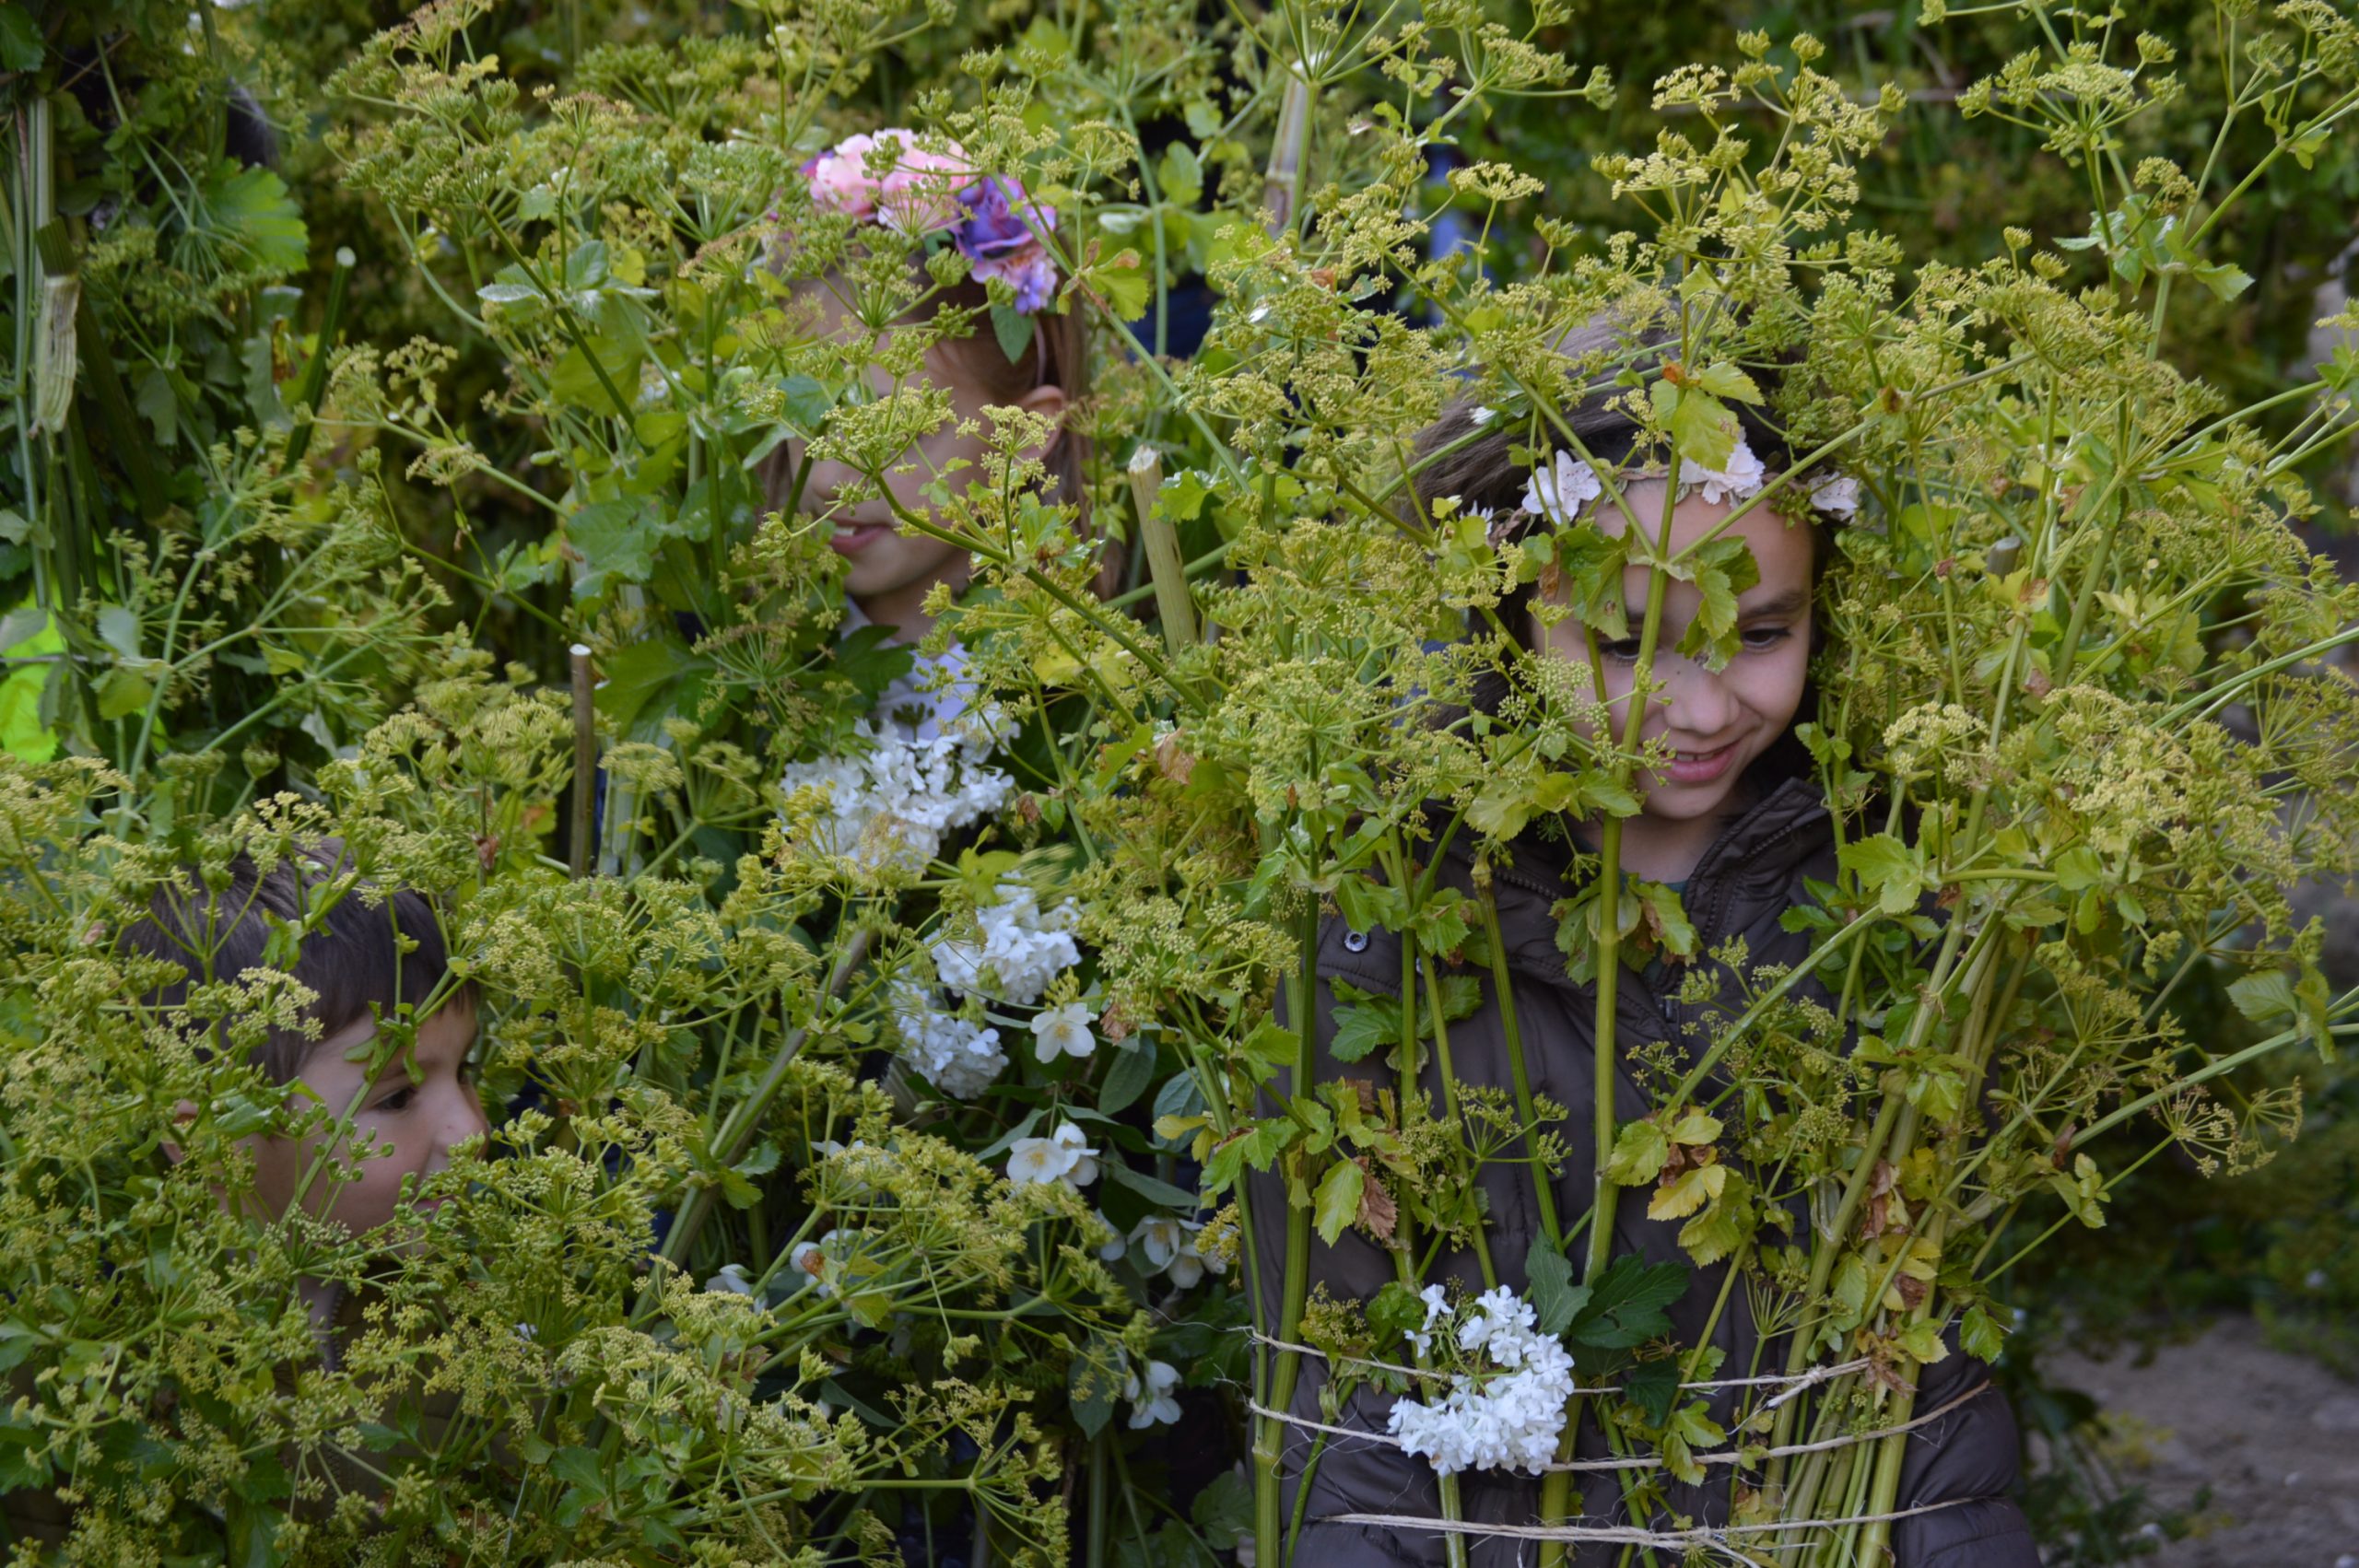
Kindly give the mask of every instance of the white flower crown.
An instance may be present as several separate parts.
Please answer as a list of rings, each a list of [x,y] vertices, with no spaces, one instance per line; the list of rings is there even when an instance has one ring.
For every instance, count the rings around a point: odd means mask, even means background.
[[[1560,527],[1571,525],[1605,494],[1603,484],[1590,464],[1574,453],[1555,450],[1549,462],[1533,470],[1520,505],[1521,512]],[[1762,492],[1772,477],[1740,433],[1724,467],[1714,470],[1691,462],[1682,463],[1678,500],[1699,492],[1707,502],[1743,502]],[[1809,488],[1809,505],[1814,510],[1847,519],[1856,515],[1859,506],[1859,484],[1855,477],[1835,473],[1820,478]],[[1666,477],[1664,469],[1649,468],[1625,471],[1619,476],[1626,482]],[[1600,519],[1608,532],[1619,532],[1618,519],[1611,525]]]

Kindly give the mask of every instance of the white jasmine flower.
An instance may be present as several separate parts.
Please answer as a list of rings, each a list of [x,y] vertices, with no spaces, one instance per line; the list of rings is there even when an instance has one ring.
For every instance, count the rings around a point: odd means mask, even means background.
[[[996,1030],[945,1011],[937,993],[910,981],[895,981],[889,991],[889,1005],[901,1047],[898,1054],[917,1073],[946,1095],[960,1100],[972,1099],[999,1076],[1008,1063]]]
[[[1573,454],[1558,451],[1552,455],[1552,462],[1532,472],[1521,504],[1523,509],[1561,526],[1569,523],[1603,493],[1602,484],[1589,464]]]
[[[738,1294],[751,1296],[754,1293],[754,1284],[744,1265],[732,1263],[722,1267],[719,1272],[706,1281],[703,1288],[708,1293]]]
[[[952,939],[937,940],[932,950],[939,977],[951,990],[1017,1005],[1033,1003],[1061,972],[1080,963],[1080,952],[1071,933],[1078,908],[1070,899],[1043,914],[1030,887],[1015,880],[1001,883],[998,903],[976,911],[980,942]]]
[[[1715,470],[1691,462],[1681,464],[1682,484],[1697,486],[1704,499],[1708,502],[1741,501],[1758,494],[1766,484],[1766,469],[1741,434],[1736,437],[1725,469]]]
[[[1050,1137],[1019,1139],[1012,1145],[1007,1169],[1008,1179],[1015,1185],[1061,1181],[1076,1189],[1097,1179],[1097,1152],[1086,1146],[1085,1134],[1071,1122],[1061,1123]]]
[[[1202,1222],[1158,1215],[1144,1219],[1129,1236],[1130,1244],[1143,1251],[1149,1266],[1142,1271],[1150,1274],[1159,1270],[1166,1272],[1175,1286],[1185,1290],[1203,1279],[1206,1268],[1193,1238],[1203,1228]]]
[[[1396,1401],[1387,1423],[1405,1452],[1426,1456],[1438,1474],[1451,1474],[1463,1469],[1508,1469],[1537,1477],[1553,1459],[1563,1424],[1565,1405],[1574,1387],[1570,1356],[1558,1338],[1536,1331],[1533,1308],[1503,1287],[1485,1293],[1468,1307],[1454,1338],[1462,1350],[1478,1352],[1488,1367],[1453,1375],[1449,1394],[1435,1404],[1406,1398]],[[1412,1341],[1426,1340],[1441,1316],[1435,1288],[1423,1296],[1428,1306],[1426,1330],[1410,1332]]]
[[[1095,1151],[1086,1145],[1086,1135],[1076,1125],[1067,1122],[1059,1125],[1052,1136],[1055,1141],[1073,1152],[1073,1163],[1067,1174],[1069,1184],[1076,1188],[1093,1183],[1097,1177],[1098,1168]]]
[[[1179,1383],[1180,1374],[1173,1365],[1156,1359],[1147,1362],[1144,1388],[1137,1374],[1126,1375],[1124,1398],[1133,1402],[1133,1409],[1127,1424],[1133,1430],[1144,1429],[1157,1423],[1174,1424],[1180,1419],[1180,1408],[1172,1392]]]
[[[818,1295],[827,1296],[835,1294],[835,1286],[826,1277],[828,1260],[816,1242],[804,1241],[795,1245],[790,1251],[788,1264],[790,1270],[815,1281]]]
[[[1108,1225],[1112,1234],[1111,1239],[1098,1246],[1097,1253],[1102,1261],[1111,1262],[1119,1260],[1126,1255],[1129,1245],[1122,1234],[1100,1210],[1097,1214],[1097,1219]]]
[[[1086,1059],[1094,1050],[1097,1041],[1090,1028],[1092,1015],[1085,1005],[1077,1001],[1041,1011],[1029,1024],[1036,1036],[1036,1058],[1044,1065],[1051,1062],[1061,1054]]]
[[[1847,518],[1855,516],[1859,509],[1860,485],[1856,477],[1839,474],[1824,477],[1814,485],[1810,493],[1811,505],[1814,509]]]

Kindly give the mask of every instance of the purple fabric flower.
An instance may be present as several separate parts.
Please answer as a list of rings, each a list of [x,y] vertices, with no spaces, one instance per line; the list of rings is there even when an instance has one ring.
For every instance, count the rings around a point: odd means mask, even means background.
[[[1057,275],[1039,234],[1056,226],[1054,211],[1031,205],[1018,181],[988,176],[958,193],[965,217],[951,228],[953,242],[973,263],[973,275],[980,280],[1003,277],[1015,291],[1014,309],[1027,315],[1044,308],[1056,286]]]

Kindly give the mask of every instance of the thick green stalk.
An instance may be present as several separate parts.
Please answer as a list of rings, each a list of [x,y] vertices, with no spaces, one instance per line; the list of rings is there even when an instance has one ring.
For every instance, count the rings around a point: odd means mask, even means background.
[[[1318,907],[1313,900],[1297,923],[1298,965],[1291,983],[1290,1018],[1297,1035],[1296,1057],[1288,1088],[1293,1094],[1308,1094],[1315,1077]],[[1285,1425],[1276,1416],[1260,1418],[1255,1454],[1257,1561],[1279,1563],[1282,1526],[1281,1491]],[[1298,1342],[1301,1314],[1308,1292],[1311,1214],[1303,1207],[1288,1202],[1285,1211],[1285,1247],[1277,1339],[1289,1344]],[[1274,1352],[1263,1404],[1272,1411],[1287,1412],[1299,1373],[1299,1352],[1282,1349]]]

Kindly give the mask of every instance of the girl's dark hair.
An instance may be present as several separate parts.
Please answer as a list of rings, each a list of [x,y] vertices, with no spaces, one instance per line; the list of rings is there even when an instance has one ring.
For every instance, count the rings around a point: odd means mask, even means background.
[[[319,1026],[315,1037],[295,1030],[274,1030],[255,1055],[258,1063],[276,1083],[293,1081],[317,1043],[371,1015],[389,1016],[404,1002],[421,1013],[448,972],[448,951],[433,904],[420,892],[376,889],[364,882],[336,901],[301,940],[292,977],[317,996],[304,1015]],[[190,988],[208,978],[226,982],[263,966],[273,919],[294,925],[304,920],[309,890],[350,869],[342,842],[327,838],[264,870],[242,850],[229,862],[228,881],[217,892],[205,886],[196,866],[183,867],[182,877],[157,888],[146,915],[122,932],[120,946],[132,954],[181,965],[185,978],[161,986],[142,1000],[152,1009],[175,1009],[184,1005]],[[471,981],[449,997],[443,1005],[473,1005],[475,991]]]

